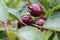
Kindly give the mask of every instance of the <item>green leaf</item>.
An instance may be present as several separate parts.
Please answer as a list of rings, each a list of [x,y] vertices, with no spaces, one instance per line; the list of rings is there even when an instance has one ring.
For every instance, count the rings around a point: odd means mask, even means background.
[[[40,0],[31,0],[29,1],[33,4],[37,4],[36,3],[40,4]]]
[[[16,20],[18,18],[16,16],[11,13],[9,13],[9,20],[12,21]]]
[[[18,9],[21,13],[22,9],[23,11],[25,7],[26,8],[28,5],[28,3],[24,1],[20,1],[18,8]]]
[[[18,37],[16,33],[12,31],[9,31],[9,33],[7,33],[8,37],[12,39],[13,40],[17,38]]]
[[[8,10],[3,0],[0,0],[0,20],[4,22],[7,22],[9,14],[8,15]]]
[[[21,19],[23,15],[30,15],[30,14],[27,10],[27,8],[25,8],[19,13],[21,13],[20,17],[21,15]]]
[[[44,36],[45,40],[48,40],[52,34],[53,32],[49,30],[48,30]]]
[[[58,40],[60,40],[60,32],[55,33],[57,34]]]
[[[1,30],[0,33],[0,39],[5,38],[7,37],[7,33],[6,32]]]
[[[49,7],[49,2],[47,0],[43,0],[40,2],[47,10]]]
[[[14,8],[18,5],[16,4],[19,3],[19,0],[18,2],[15,0],[4,0],[4,1],[8,7],[10,7]]]
[[[48,18],[47,19],[46,23],[44,25],[45,28],[51,29],[56,31],[60,31],[60,9],[56,8],[55,7],[55,11],[54,9],[52,13],[52,9],[50,12],[51,12]],[[59,6],[59,8],[60,8],[60,7]]]
[[[56,0],[56,2],[57,4],[55,5],[60,5],[60,0]]]
[[[21,40],[44,40],[44,38],[39,30],[33,27],[27,26],[29,27],[25,27],[21,28],[18,32],[18,35],[20,39]]]
[[[56,4],[56,0],[51,1],[53,0],[48,0],[50,7],[54,7]]]
[[[9,38],[3,38],[0,40],[9,40]]]
[[[55,32],[54,31],[48,40],[53,40],[54,36],[55,36]]]
[[[53,40],[60,40],[60,32],[56,32],[54,37]]]
[[[17,10],[12,8],[8,8],[8,9],[11,14],[12,15],[16,17],[14,18],[20,19],[21,15],[20,17],[21,13],[20,15],[19,11],[17,11]]]
[[[58,40],[58,38],[56,34],[53,39],[54,40]]]
[[[54,11],[60,9],[60,6],[57,6],[53,8],[48,11],[47,12],[45,15],[46,19],[47,18],[52,14],[53,14]]]
[[[17,19],[20,19],[21,21],[22,16],[25,15],[29,15],[29,13],[26,8],[22,9],[22,11],[20,12],[12,8],[8,8],[9,12],[10,12],[10,16],[12,16]]]
[[[53,0],[48,0],[50,7],[54,7],[60,5],[60,0],[55,0],[51,1]]]

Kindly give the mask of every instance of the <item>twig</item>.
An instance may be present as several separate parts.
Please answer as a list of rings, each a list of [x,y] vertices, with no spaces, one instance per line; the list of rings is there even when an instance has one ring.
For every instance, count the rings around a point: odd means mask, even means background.
[[[8,35],[9,31],[6,23],[2,22],[1,22],[7,33]],[[9,39],[10,40],[11,40],[10,36]]]
[[[18,19],[19,22],[26,26],[28,26],[28,25],[24,23]]]
[[[6,23],[2,22],[2,24],[8,34],[9,31]]]
[[[33,24],[33,26],[39,29],[41,29],[43,27]]]

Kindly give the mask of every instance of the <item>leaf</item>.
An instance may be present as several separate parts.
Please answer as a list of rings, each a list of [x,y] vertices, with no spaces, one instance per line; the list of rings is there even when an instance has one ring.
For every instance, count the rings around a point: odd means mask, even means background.
[[[24,1],[20,1],[18,8],[18,9],[20,13],[23,9],[24,11],[24,7],[25,9],[28,5],[28,3]]]
[[[6,32],[1,30],[0,33],[0,39],[5,38],[7,37],[7,33]]]
[[[18,35],[20,39],[21,40],[44,40],[44,38],[39,30],[33,27],[27,26],[29,27],[25,27],[21,28],[18,32]]]
[[[60,6],[57,6],[53,8],[48,11],[47,12],[45,15],[46,19],[47,18],[56,10],[60,9]]]
[[[53,39],[54,40],[58,40],[57,35],[55,35]]]
[[[57,9],[53,10],[53,13],[51,9],[51,12],[48,18],[47,19],[46,23],[44,25],[45,28],[51,29],[56,31],[60,31],[60,9],[55,8]],[[60,8],[60,7],[59,6],[59,8]]]
[[[48,0],[50,7],[52,7],[59,6],[60,4],[60,0],[55,0],[51,1],[53,0]]]
[[[60,40],[60,32],[55,33],[57,34],[58,40]]]
[[[12,39],[16,39],[17,38],[17,34],[12,31],[9,31],[9,33],[7,33],[8,37]]]
[[[20,13],[21,18],[20,16],[21,19],[23,15],[29,15],[30,13],[29,14],[28,10],[27,6],[28,8],[28,3],[24,2],[26,1],[21,1],[19,7],[18,6],[18,10]]]
[[[55,5],[60,5],[60,0],[56,0],[56,2],[57,4]]]
[[[40,0],[31,0],[29,1],[33,4],[37,4],[35,3],[40,4]]]
[[[22,16],[25,15],[30,15],[30,14],[27,10],[27,8],[24,8],[20,13],[22,14],[20,15],[21,17],[22,20]]]
[[[20,19],[21,15],[20,17],[21,14],[16,10],[12,8],[8,8],[8,10],[11,14],[12,15],[16,17],[18,19]]]
[[[7,22],[9,14],[8,15],[8,10],[4,2],[2,1],[4,0],[0,0],[0,21]]]
[[[19,4],[16,4],[20,2],[18,1],[17,3],[17,0],[4,0],[4,1],[8,7],[16,8],[15,7]]]
[[[9,38],[3,38],[0,40],[9,40]]]
[[[10,21],[14,21],[14,20],[18,19],[16,16],[11,13],[9,13],[9,19]]]
[[[53,0],[48,0],[50,7],[54,7],[56,4],[56,0],[51,1]]]
[[[48,40],[53,40],[53,39],[55,35],[54,31]]]
[[[46,0],[41,0],[40,4],[41,3],[47,10],[49,7],[49,2]]]
[[[60,32],[56,32],[54,37],[53,40],[60,40]]]
[[[29,15],[29,13],[25,7],[21,12],[20,12],[12,8],[8,8],[9,12],[10,12],[10,16],[12,16],[17,19],[21,20],[23,15]]]
[[[48,40],[52,34],[53,32],[49,30],[48,30],[44,36],[45,40]]]

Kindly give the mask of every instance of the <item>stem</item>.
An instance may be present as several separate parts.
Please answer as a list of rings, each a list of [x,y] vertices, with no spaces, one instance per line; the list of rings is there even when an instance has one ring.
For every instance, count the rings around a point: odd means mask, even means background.
[[[23,24],[24,26],[28,26],[28,25],[24,23],[18,19],[17,19],[19,23]],[[16,29],[16,30],[18,34],[18,26]]]
[[[2,22],[2,24],[5,29],[8,35],[9,31],[6,23]],[[11,40],[11,38],[8,39]]]
[[[2,24],[8,34],[9,31],[6,23],[2,23]]]
[[[43,26],[40,26],[33,24],[33,26],[39,29],[43,28],[41,27]]]
[[[28,26],[28,25],[24,23],[18,19],[19,22],[26,26]]]

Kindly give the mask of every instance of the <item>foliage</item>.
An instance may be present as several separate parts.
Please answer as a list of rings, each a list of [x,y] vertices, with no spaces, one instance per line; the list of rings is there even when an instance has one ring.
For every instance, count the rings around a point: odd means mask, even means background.
[[[60,40],[60,13],[59,15],[60,11],[60,0],[0,0],[0,39],[3,40]],[[34,23],[32,25],[27,25],[22,21],[22,17],[25,15],[31,16],[32,18],[34,21],[35,22],[37,19],[41,18],[41,15],[37,17],[34,17],[30,15],[29,11],[27,10],[29,10],[28,7],[29,5],[33,5],[31,4],[38,4],[42,7],[42,11],[44,12],[42,12],[45,16],[43,17],[46,17],[46,21],[43,26],[39,25],[37,25]],[[20,22],[18,23],[23,24],[19,26],[21,27],[19,29],[17,23]]]

